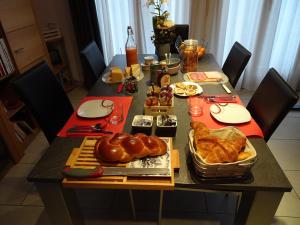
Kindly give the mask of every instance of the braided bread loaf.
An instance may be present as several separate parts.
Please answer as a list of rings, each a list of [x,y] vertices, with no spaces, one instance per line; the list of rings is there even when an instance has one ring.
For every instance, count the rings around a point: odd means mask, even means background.
[[[117,133],[111,136],[103,136],[97,141],[94,149],[94,153],[95,157],[105,162],[120,162],[125,163],[137,158],[137,159],[142,158],[148,156],[157,156],[165,154],[167,150],[167,145],[164,141],[159,138],[155,136],[148,136],[144,134],[139,133],[139,134],[132,135],[125,133]]]

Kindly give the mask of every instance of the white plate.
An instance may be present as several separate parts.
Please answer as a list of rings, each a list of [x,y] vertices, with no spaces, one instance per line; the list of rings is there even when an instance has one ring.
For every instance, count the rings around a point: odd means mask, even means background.
[[[111,84],[120,83],[124,81],[126,79],[124,79],[117,81],[114,82],[110,81],[109,77],[110,73],[110,71],[108,71],[102,75],[102,80],[104,83]],[[140,74],[137,78],[137,81],[139,81],[143,79],[144,77],[144,73],[142,71],[141,69]]]
[[[211,114],[214,118],[220,122],[224,123],[237,124],[249,122],[251,120],[251,116],[248,110],[243,106],[238,104],[233,103],[230,103],[226,104],[215,104],[211,105],[210,110]]]
[[[185,81],[186,82],[179,82],[177,83],[182,83],[186,85],[195,85],[197,88],[195,94],[191,95],[185,94],[187,93],[181,94],[175,92],[176,83],[170,85],[170,86],[173,90],[173,93],[178,96],[184,97],[193,96],[199,94],[201,94],[203,91],[202,87],[198,84],[193,82],[189,82]]]
[[[207,73],[212,73],[216,72],[221,74],[222,80],[217,82],[215,81],[204,81],[200,82],[200,81],[198,82],[194,81],[197,83],[202,84],[200,85],[215,84],[219,84],[226,83],[230,80],[228,78],[224,73],[215,71],[207,71]],[[185,73],[183,76],[184,80],[190,82],[191,82],[191,81],[188,76],[188,73]]]
[[[89,100],[80,105],[80,106],[77,111],[77,115],[81,117],[88,118],[98,118],[103,117],[108,115],[112,112],[113,108],[114,102],[110,100]],[[103,101],[103,106],[102,104]]]

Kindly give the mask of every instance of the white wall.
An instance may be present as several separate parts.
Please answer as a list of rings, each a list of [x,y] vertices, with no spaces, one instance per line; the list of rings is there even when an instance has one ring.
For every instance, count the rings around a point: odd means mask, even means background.
[[[48,23],[55,23],[60,30],[62,34],[69,67],[73,80],[82,83],[84,80],[82,73],[82,71],[79,53],[77,45],[74,31],[70,12],[69,7],[68,0],[32,0],[33,7],[38,21],[41,31],[44,30]]]

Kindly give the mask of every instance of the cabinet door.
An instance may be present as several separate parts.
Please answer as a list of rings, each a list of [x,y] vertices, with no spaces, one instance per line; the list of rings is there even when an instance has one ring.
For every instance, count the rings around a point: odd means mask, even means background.
[[[34,12],[33,12],[30,0],[0,0],[0,19],[2,23],[4,29],[6,33],[17,29],[35,24]]]
[[[27,28],[17,30],[6,34],[11,49],[17,66],[19,71],[22,71],[24,67],[27,67],[28,65],[45,56],[44,48],[38,28],[34,25],[35,26],[25,27]]]

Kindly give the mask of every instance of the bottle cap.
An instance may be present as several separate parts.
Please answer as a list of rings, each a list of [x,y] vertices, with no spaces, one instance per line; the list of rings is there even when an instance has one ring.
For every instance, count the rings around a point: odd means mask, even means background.
[[[128,25],[127,30],[128,35],[134,34],[133,33],[133,31],[131,26],[129,26]]]

